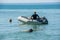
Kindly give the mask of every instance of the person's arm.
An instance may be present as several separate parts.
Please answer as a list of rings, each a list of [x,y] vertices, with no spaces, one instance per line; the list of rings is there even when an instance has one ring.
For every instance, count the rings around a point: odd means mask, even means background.
[[[34,15],[30,16],[33,17],[33,16]]]
[[[37,16],[39,18],[40,18],[38,14]]]
[[[33,15],[32,14],[31,19],[33,19]]]

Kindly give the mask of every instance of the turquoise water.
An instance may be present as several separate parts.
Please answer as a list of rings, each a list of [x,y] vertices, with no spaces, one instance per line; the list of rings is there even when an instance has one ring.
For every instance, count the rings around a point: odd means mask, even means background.
[[[45,16],[48,20],[49,24],[48,22],[48,25],[33,25],[23,24],[23,23],[18,21],[17,18],[19,16],[27,16],[28,17],[32,15],[34,11],[34,9],[24,9],[16,10],[12,10],[8,9],[10,10],[5,9],[1,9],[0,12],[0,40],[60,40],[60,9],[36,9],[37,14],[39,14],[39,16]],[[31,33],[25,31],[25,30],[29,30],[31,28],[38,30]],[[11,18],[12,19],[12,23],[8,23],[10,22],[8,20]]]
[[[29,17],[33,14],[34,10],[35,9],[20,9],[19,10],[15,9],[16,10],[8,9],[0,9],[0,40],[60,40],[60,9],[36,9],[35,10],[37,13],[38,14],[40,15],[38,16],[45,16],[48,20],[49,24],[48,22],[48,25],[33,25],[35,24],[32,25],[24,24],[21,22],[20,22],[17,20],[18,16],[24,16]],[[29,30],[31,28],[38,30],[30,33],[25,31],[25,30]],[[9,23],[9,21],[7,21],[11,18],[12,19],[12,23]]]
[[[46,4],[42,3],[44,4],[37,3],[33,4],[34,3],[31,4],[27,3],[29,4],[24,3],[26,4],[0,4],[0,9],[60,9],[60,2],[58,3],[49,3],[51,4],[47,3]]]

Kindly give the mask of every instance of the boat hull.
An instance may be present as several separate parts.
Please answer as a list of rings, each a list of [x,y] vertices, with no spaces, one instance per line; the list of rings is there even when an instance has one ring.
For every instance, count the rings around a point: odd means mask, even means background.
[[[24,16],[19,16],[18,19],[18,21],[29,24],[48,24],[47,18],[46,20],[39,21],[41,20],[33,20],[28,18]]]

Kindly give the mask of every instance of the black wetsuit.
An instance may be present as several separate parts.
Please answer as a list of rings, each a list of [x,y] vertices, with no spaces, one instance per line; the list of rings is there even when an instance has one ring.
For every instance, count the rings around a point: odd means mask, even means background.
[[[34,21],[35,19],[36,21],[37,17],[40,17],[36,14],[34,14],[30,17],[33,17]]]
[[[29,32],[33,32],[33,29],[30,29]]]

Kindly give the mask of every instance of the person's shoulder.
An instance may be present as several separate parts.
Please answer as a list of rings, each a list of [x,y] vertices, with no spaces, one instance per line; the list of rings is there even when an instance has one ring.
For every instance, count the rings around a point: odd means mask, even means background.
[[[37,13],[36,15],[38,15]]]

